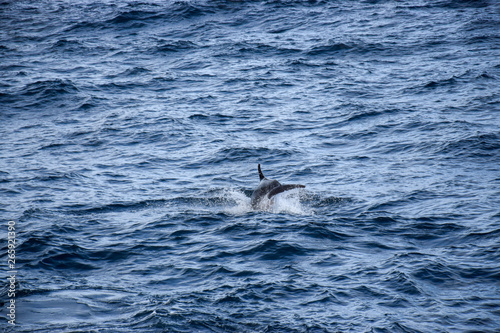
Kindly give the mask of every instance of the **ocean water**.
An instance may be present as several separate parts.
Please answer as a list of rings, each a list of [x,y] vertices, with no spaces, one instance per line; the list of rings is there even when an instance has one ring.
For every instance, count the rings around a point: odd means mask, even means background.
[[[500,332],[500,3],[494,0],[336,1],[233,1],[211,0],[175,1],[18,1],[0,2],[0,255],[2,276],[0,329],[11,332]],[[251,210],[250,195],[259,182],[256,164],[260,163],[267,178],[306,185],[306,189],[281,193],[267,210]],[[7,221],[16,222],[16,326],[7,323]]]

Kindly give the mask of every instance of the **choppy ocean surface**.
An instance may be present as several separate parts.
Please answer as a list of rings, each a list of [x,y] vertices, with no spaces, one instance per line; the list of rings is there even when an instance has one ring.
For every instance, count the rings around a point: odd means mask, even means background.
[[[2,289],[1,331],[43,332],[500,332],[500,3],[494,0],[338,1],[65,1],[3,1],[0,5],[0,193]],[[259,182],[256,164],[260,163],[267,177],[308,186],[278,195],[269,211],[252,211],[249,197]],[[7,223],[10,219],[16,223],[16,328],[6,323]]]

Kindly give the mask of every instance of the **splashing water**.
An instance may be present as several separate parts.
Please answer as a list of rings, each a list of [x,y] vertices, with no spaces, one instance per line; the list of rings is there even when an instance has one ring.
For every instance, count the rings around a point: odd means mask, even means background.
[[[314,215],[314,211],[306,205],[301,201],[302,197],[301,193],[302,191],[297,189],[281,193],[272,198],[269,211],[273,213],[284,213],[298,215]]]
[[[303,215],[313,215],[314,211],[309,207],[308,207],[301,201],[302,195],[302,191],[298,189],[285,192],[274,196],[271,200],[263,201],[257,210],[251,207],[251,200],[244,192],[237,189],[224,189],[220,194],[220,200],[224,206],[224,212],[233,215],[242,215],[250,212],[259,211],[267,212],[277,214],[286,213],[284,214]]]
[[[224,204],[224,212],[228,214],[235,215],[242,215],[252,211],[251,202],[250,198],[242,191],[235,189],[224,189],[221,194],[221,199]]]

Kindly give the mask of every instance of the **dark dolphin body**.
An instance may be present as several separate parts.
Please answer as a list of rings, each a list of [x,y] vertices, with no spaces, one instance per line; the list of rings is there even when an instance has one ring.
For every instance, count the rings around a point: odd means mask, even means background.
[[[260,183],[253,193],[251,199],[251,204],[253,209],[258,208],[262,201],[266,199],[269,200],[274,196],[285,191],[297,188],[305,188],[305,185],[295,184],[282,185],[276,180],[271,179],[267,179],[262,173],[260,163],[258,169],[260,179]]]

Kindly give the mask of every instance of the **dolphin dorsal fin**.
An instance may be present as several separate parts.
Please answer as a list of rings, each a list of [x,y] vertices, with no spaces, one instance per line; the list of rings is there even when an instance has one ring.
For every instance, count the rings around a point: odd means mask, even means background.
[[[265,177],[262,172],[260,164],[258,164],[258,169],[259,175],[261,182],[264,178],[265,180]]]

